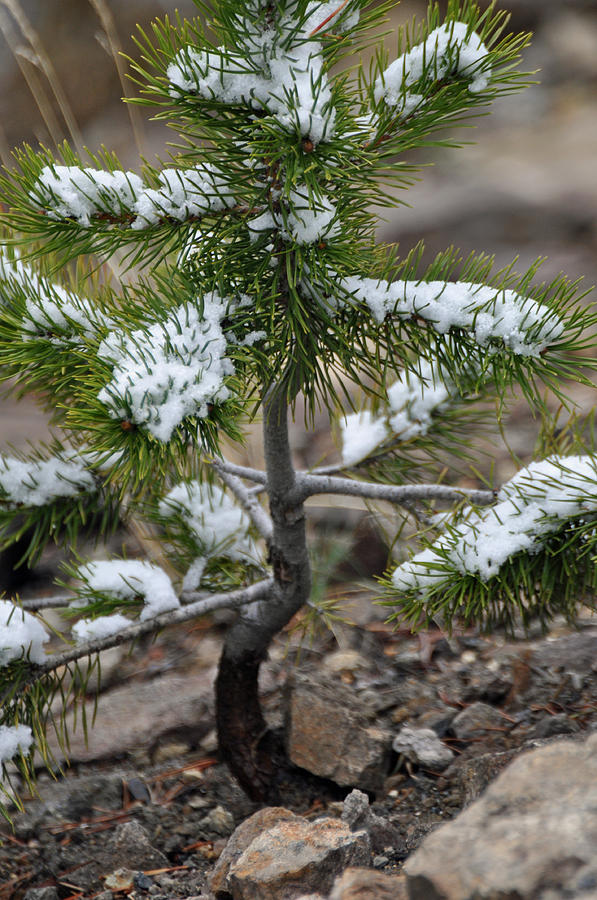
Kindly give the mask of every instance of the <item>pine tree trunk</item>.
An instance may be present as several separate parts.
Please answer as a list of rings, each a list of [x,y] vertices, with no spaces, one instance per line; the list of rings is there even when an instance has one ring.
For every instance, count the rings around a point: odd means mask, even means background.
[[[257,602],[244,610],[228,633],[220,661],[216,687],[216,717],[220,754],[251,799],[275,801],[278,779],[284,768],[284,752],[281,744],[269,730],[262,713],[258,693],[258,679],[260,664],[266,657],[270,641],[285,626],[308,599],[311,586],[310,566],[306,538],[303,504],[296,490],[295,472],[292,463],[288,435],[288,410],[284,385],[274,385],[265,396],[263,404],[264,449],[273,533],[270,549],[270,558],[275,582],[270,597]]]

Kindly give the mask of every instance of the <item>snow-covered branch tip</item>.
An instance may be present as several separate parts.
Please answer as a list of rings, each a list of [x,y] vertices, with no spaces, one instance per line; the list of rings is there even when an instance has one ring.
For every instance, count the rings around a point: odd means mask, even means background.
[[[342,464],[345,469],[365,460],[382,445],[389,441],[393,444],[406,441],[428,433],[437,415],[449,405],[461,399],[461,392],[449,377],[442,374],[440,365],[422,362],[416,372],[404,372],[387,390],[387,411],[377,416],[365,409],[345,417],[340,423],[342,442]],[[472,370],[475,363],[467,362],[467,369]]]
[[[464,331],[473,337],[475,344],[489,352],[496,343],[516,355],[526,357],[539,357],[550,344],[555,343],[564,332],[564,322],[553,309],[511,289],[493,287],[488,285],[462,282],[430,281],[398,281],[390,282],[356,276],[337,279],[339,293],[368,307],[375,321],[381,324],[388,315],[404,319],[421,318],[442,336],[455,328]]]
[[[458,76],[467,80],[469,93],[479,94],[487,90],[490,80],[489,52],[479,36],[465,22],[450,21],[433,30],[422,43],[418,44],[392,62],[378,77],[374,86],[374,100],[400,112],[401,118],[405,118],[424,107],[427,97],[427,91],[434,85],[446,78]]]
[[[90,227],[94,220],[121,225],[135,231],[141,231],[167,222],[178,223],[199,218],[211,212],[219,212],[234,207],[236,203],[226,179],[215,167],[209,164],[203,164],[189,169],[165,168],[157,176],[158,185],[154,187],[145,184],[141,177],[130,171],[108,171],[89,167],[52,165],[44,166],[30,192],[31,203],[51,220],[76,222],[83,227]]]
[[[462,521],[446,522],[445,531],[435,543],[396,569],[392,577],[393,587],[398,591],[413,591],[421,594],[438,589],[453,576],[473,575],[485,582],[497,575],[510,558],[524,551],[533,554],[538,552],[549,536],[576,517],[597,514],[597,458],[593,456],[563,457],[553,456],[522,469],[498,491],[495,505],[485,510],[470,512]]]
[[[359,9],[334,2],[324,3],[316,1],[309,4],[304,19],[299,23],[294,11],[277,14],[276,26],[267,26],[239,8],[236,30],[241,43],[237,52],[223,46],[203,51],[189,45],[181,49],[167,69],[170,97],[176,102],[191,95],[233,106],[243,104],[261,112],[265,110],[282,133],[299,134],[310,139],[314,146],[333,139],[336,133],[336,113],[330,81],[324,67],[322,45],[313,39],[325,23],[328,30],[349,31],[359,23]]]

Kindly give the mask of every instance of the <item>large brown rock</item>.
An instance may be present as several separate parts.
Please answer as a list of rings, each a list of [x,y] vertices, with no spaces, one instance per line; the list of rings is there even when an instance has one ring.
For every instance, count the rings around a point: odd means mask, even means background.
[[[366,832],[352,832],[343,822],[325,817],[312,823],[297,817],[282,821],[276,826],[265,831],[253,840],[241,856],[231,864],[227,879],[227,887],[234,900],[294,900],[302,894],[315,891],[326,893],[332,888],[335,878],[349,866],[368,866],[370,859],[370,841]]]
[[[410,900],[495,900],[501,898],[562,900],[569,897],[595,898],[597,891],[597,734],[584,742],[558,741],[520,756],[490,785],[485,794],[454,820],[430,834],[405,865]]]
[[[328,900],[408,900],[405,876],[381,872],[371,869],[350,867],[336,881]]]
[[[316,775],[330,779],[340,785],[353,786],[372,791],[380,789],[387,774],[392,740],[392,734],[372,724],[370,717],[371,712],[352,690],[337,682],[327,682],[304,676],[295,676],[290,683],[286,703],[286,731],[287,751],[292,762]]]
[[[231,867],[242,855],[256,837],[283,821],[292,821],[300,818],[289,810],[282,807],[268,807],[258,811],[248,818],[238,826],[228,841],[209,880],[210,889],[217,896],[230,896],[227,887],[228,875]]]

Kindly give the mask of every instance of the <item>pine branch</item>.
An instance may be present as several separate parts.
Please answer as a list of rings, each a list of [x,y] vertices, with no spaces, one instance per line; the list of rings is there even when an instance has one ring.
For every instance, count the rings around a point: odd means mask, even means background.
[[[217,472],[219,477],[235,496],[244,510],[245,510],[261,536],[269,543],[272,537],[273,527],[271,519],[262,506],[255,495],[251,495],[248,489],[245,487],[240,478],[225,471],[219,461],[215,461],[213,465]]]
[[[190,601],[187,605],[152,618],[133,624],[117,633],[101,639],[91,640],[58,654],[51,656],[41,664],[34,667],[35,676],[39,677],[55,670],[68,663],[135,639],[145,634],[150,634],[168,626],[180,624],[219,609],[237,609],[263,599],[271,593],[273,583],[271,579],[265,579],[248,587],[239,590],[206,596],[197,592],[186,594],[186,599]]]
[[[400,486],[372,483],[337,477],[304,473],[297,473],[296,496],[302,500],[317,494],[341,494],[347,496],[354,496],[377,500],[383,500],[400,505],[406,505],[418,500],[460,501],[465,500],[475,505],[487,505],[495,502],[496,492],[429,484],[425,485],[408,485]]]
[[[75,594],[58,594],[53,596],[20,600],[18,605],[27,612],[38,612],[45,609],[52,609],[65,608],[78,599]]]
[[[267,485],[267,476],[265,472],[254,468],[237,465],[221,459],[219,459],[213,462],[214,467],[220,471],[237,477],[241,479],[252,481],[259,485]]]

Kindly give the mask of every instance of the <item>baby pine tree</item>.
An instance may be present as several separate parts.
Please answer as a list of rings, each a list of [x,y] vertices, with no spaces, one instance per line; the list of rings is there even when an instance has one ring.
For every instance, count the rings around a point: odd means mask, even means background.
[[[283,747],[267,728],[258,699],[258,672],[271,640],[310,600],[311,583],[304,503],[315,495],[347,495],[394,504],[397,533],[406,517],[417,523],[413,557],[389,566],[382,591],[394,617],[420,627],[431,621],[506,625],[573,611],[595,588],[597,458],[582,449],[572,428],[554,429],[545,404],[545,387],[561,397],[566,379],[581,379],[595,319],[565,277],[541,284],[536,271],[493,270],[491,258],[448,250],[424,266],[421,246],[406,254],[375,242],[375,207],[396,207],[415,174],[413,150],[455,141],[453,127],[525,84],[515,65],[528,37],[507,32],[507,14],[464,0],[450,0],[444,19],[432,4],[425,21],[407,26],[380,45],[376,32],[392,2],[293,0],[196,0],[199,16],[194,22],[165,18],[141,33],[133,75],[145,101],[176,129],[178,137],[169,163],[125,171],[106,150],[82,159],[71,150],[19,149],[0,183],[6,233],[0,263],[0,372],[19,392],[33,392],[53,418],[53,444],[0,458],[0,530],[3,547],[31,534],[26,561],[35,563],[48,540],[60,541],[71,552],[82,528],[108,538],[117,523],[146,520],[160,540],[153,559],[69,557],[59,595],[34,602],[0,601],[0,761],[32,776],[34,748],[48,756],[46,736],[53,698],[85,688],[77,662],[95,659],[103,649],[225,607],[238,612],[225,640],[217,681],[217,726],[221,755],[252,798],[272,798],[283,766]],[[475,462],[467,426],[476,423],[475,406],[492,398],[499,418],[508,394],[516,387],[545,426],[543,454],[504,485],[462,487],[462,461]],[[342,459],[337,465],[301,472],[294,465],[287,424],[301,404],[307,430],[321,409],[337,422]],[[264,470],[232,465],[225,452],[257,417],[263,425]],[[49,651],[44,609],[64,607],[64,647]],[[369,65],[353,63],[374,46]]]

